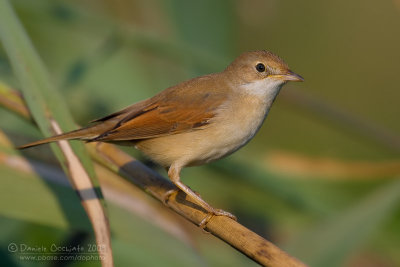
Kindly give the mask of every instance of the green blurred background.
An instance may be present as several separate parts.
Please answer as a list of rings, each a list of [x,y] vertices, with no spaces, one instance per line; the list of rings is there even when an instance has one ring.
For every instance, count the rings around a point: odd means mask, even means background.
[[[83,0],[79,1],[13,0],[12,4],[78,124],[84,125],[89,121],[151,96],[165,88],[190,78],[222,70],[243,51],[265,49],[270,50],[282,57],[294,71],[305,77],[305,82],[285,86],[260,131],[248,145],[230,157],[210,165],[183,170],[182,179],[214,206],[233,212],[241,223],[312,266],[400,266],[400,158],[399,123],[400,1],[344,0],[333,1],[223,0],[188,1],[180,0]],[[0,161],[0,266],[99,266],[99,261],[25,261],[7,249],[10,243],[43,246],[94,243],[93,233],[77,197],[72,189],[48,182],[8,167]],[[159,225],[141,213],[108,203],[116,266],[257,266],[253,262],[224,243],[177,218],[172,219],[179,224],[180,234]],[[42,137],[36,128],[4,109],[0,109],[0,128],[17,144]],[[16,88],[20,85],[13,73],[6,54],[0,45],[0,81]],[[41,148],[26,155],[37,160],[52,163],[49,149]],[[146,162],[138,152],[129,152]],[[162,206],[147,198],[151,205]]]

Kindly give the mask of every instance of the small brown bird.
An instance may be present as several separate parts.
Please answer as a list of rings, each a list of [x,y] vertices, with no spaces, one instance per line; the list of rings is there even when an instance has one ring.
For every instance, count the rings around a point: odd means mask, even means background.
[[[180,172],[183,167],[204,164],[221,158],[234,152],[250,141],[261,126],[282,86],[288,81],[303,81],[302,77],[292,72],[284,61],[269,51],[255,51],[244,53],[234,60],[224,71],[195,78],[166,89],[153,97],[135,104],[105,117],[92,121],[95,124],[73,131],[34,142],[20,147],[24,148],[65,139],[78,139],[90,142],[129,142],[155,162],[168,169],[168,176],[176,186],[190,196],[202,207],[209,212],[209,216],[202,221],[201,226],[213,215],[221,215],[235,218],[232,214],[212,207],[188,187],[180,181]],[[165,197],[167,201],[172,192],[168,192]]]

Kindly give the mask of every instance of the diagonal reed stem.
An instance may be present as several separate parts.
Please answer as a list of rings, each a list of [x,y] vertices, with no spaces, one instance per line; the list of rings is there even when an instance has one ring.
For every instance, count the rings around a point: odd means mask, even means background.
[[[272,243],[235,221],[224,216],[215,216],[210,219],[205,230],[222,240],[256,262],[264,266],[275,267],[304,267],[306,265],[280,249]],[[161,201],[166,192],[176,187],[168,180],[129,155],[119,149],[114,145],[103,143],[88,143],[86,145],[91,156],[97,161],[111,170],[121,175],[155,198]],[[186,219],[197,225],[208,215],[205,211],[196,208],[198,207],[192,204],[195,202],[181,192],[172,196],[168,202],[168,207]],[[20,112],[27,109],[22,98],[20,98],[15,105],[6,107],[10,110],[20,115],[25,119],[29,119],[28,112]],[[0,104],[5,101],[1,100],[2,97],[7,97],[8,94],[3,94],[0,98]]]

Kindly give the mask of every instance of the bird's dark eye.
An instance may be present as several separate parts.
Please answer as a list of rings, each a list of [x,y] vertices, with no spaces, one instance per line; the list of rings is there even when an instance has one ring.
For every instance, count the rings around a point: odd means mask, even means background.
[[[256,66],[256,70],[259,72],[264,72],[265,70],[265,65],[261,63],[258,63]]]

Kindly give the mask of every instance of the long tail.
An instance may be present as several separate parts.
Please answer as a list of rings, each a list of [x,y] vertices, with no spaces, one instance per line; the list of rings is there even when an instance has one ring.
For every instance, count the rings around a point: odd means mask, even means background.
[[[79,139],[84,140],[89,140],[98,136],[99,134],[99,130],[100,130],[105,127],[100,127],[101,125],[100,123],[99,125],[95,125],[84,128],[79,129],[69,132],[43,139],[30,143],[23,145],[18,147],[18,149],[23,149],[39,145],[53,142],[63,140]]]

